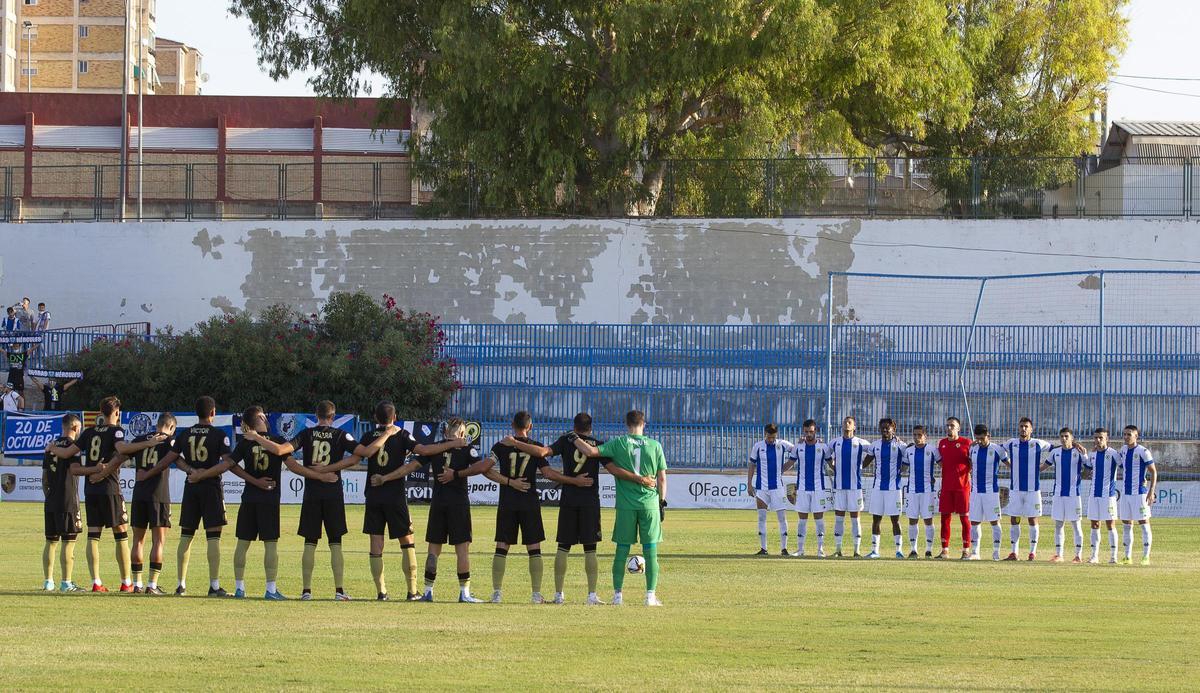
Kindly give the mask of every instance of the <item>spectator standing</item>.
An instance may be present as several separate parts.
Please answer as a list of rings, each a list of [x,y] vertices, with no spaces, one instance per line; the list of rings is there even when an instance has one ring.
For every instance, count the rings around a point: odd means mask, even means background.
[[[16,307],[16,316],[19,322],[18,330],[27,331],[33,331],[35,322],[35,317],[30,308],[30,299],[24,296]]]
[[[8,332],[17,331],[19,328],[19,324],[16,315],[16,306],[11,306],[7,308],[7,314],[2,324],[2,330]]]
[[[35,331],[42,332],[50,330],[51,314],[43,301],[38,304],[38,312],[35,327]]]
[[[61,397],[64,392],[78,382],[78,379],[72,379],[68,381],[60,386],[55,378],[47,378],[44,382],[31,374],[30,379],[37,387],[41,388],[43,396],[43,403],[42,410],[49,411],[58,411]]]
[[[25,404],[23,396],[18,392],[9,387],[7,384],[0,385],[0,400],[4,412],[18,412],[22,410]]]

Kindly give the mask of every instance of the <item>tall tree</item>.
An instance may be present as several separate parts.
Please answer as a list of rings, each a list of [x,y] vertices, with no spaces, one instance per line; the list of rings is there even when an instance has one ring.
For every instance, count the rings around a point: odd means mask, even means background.
[[[232,13],[250,18],[257,36],[260,59],[276,77],[311,68],[317,93],[335,97],[355,95],[376,75],[385,81],[385,99],[412,97],[434,114],[429,139],[415,143],[415,159],[423,164],[470,161],[477,167],[472,179],[436,168],[440,194],[483,194],[477,205],[501,212],[599,210],[610,204],[653,212],[668,174],[662,159],[772,157],[792,151],[866,154],[899,134],[922,140],[930,127],[951,133],[967,125],[972,81],[961,42],[944,0],[590,0],[230,0]]]

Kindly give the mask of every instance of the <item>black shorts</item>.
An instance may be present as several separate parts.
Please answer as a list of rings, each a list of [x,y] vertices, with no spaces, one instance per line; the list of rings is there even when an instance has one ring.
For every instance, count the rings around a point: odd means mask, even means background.
[[[88,528],[101,527],[115,527],[126,524],[128,520],[125,504],[122,497],[118,495],[94,495],[85,497],[85,506],[87,518],[87,524]]]
[[[496,543],[518,544],[518,528],[520,531],[521,544],[527,545],[543,542],[545,537],[540,505],[534,504],[523,504],[511,506],[498,505],[495,538]]]
[[[198,529],[202,522],[205,529],[216,529],[227,525],[227,520],[222,487],[206,484],[185,487],[181,507],[179,522],[180,527],[193,530]]]
[[[561,506],[559,510],[556,540],[558,544],[566,545],[583,544],[598,544],[602,539],[600,509],[599,505],[590,506]]]
[[[13,390],[23,394],[25,387],[25,377],[24,376],[25,372],[24,368],[10,368],[7,377],[7,383]]]
[[[302,502],[299,525],[298,534],[309,542],[316,542],[322,538],[322,525],[331,542],[336,542],[348,532],[343,497],[338,496],[331,498],[313,498],[305,497]]]
[[[429,544],[447,544],[455,545],[472,542],[472,529],[471,512],[469,502],[460,502],[442,503],[434,502],[430,506],[425,542]]]
[[[45,537],[52,539],[73,539],[82,532],[82,522],[78,512],[72,513],[45,511]]]
[[[367,503],[364,508],[363,533],[370,535],[383,535],[386,527],[390,539],[398,539],[411,535],[413,531],[408,506],[406,500],[400,500],[386,503]]]
[[[130,505],[130,524],[135,528],[171,528],[171,505],[167,503],[134,499]]]
[[[243,501],[239,508],[236,524],[235,534],[237,539],[247,541],[277,541],[280,536],[280,504],[276,502],[249,502]]]

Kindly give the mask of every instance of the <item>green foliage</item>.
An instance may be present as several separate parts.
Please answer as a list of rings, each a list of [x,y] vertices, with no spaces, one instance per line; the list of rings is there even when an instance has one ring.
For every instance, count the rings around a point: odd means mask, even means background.
[[[207,394],[215,398],[221,411],[237,411],[256,403],[272,411],[310,412],[319,400],[332,399],[342,411],[368,415],[380,399],[392,399],[403,418],[431,418],[440,414],[458,387],[453,360],[442,357],[443,334],[429,313],[405,313],[386,295],[382,304],[361,293],[334,293],[317,314],[303,316],[284,306],[269,307],[256,318],[243,314],[215,316],[180,335],[162,335],[152,342],[135,338],[99,342],[71,358],[67,367],[84,371],[85,379],[64,394],[66,406],[91,409],[101,397],[115,393],[130,410],[191,410],[196,397]]]

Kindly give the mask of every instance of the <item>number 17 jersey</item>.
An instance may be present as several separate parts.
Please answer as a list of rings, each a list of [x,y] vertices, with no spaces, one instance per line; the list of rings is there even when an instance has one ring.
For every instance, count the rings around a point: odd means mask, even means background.
[[[536,488],[537,471],[548,464],[546,459],[498,443],[493,446],[491,452],[497,461],[497,470],[504,476],[510,479],[524,479],[529,485],[529,490],[522,492],[508,485],[501,485],[499,499],[500,504],[504,505],[520,503],[538,503],[540,497]],[[517,437],[517,441],[540,447],[541,443],[526,437]]]

